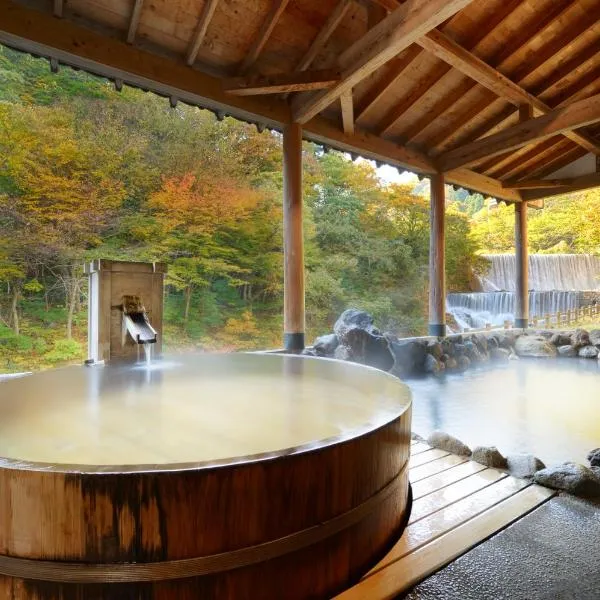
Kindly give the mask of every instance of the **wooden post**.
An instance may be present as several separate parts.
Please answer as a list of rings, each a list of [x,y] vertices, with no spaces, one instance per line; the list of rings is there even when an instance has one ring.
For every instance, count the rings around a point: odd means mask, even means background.
[[[293,123],[285,126],[283,132],[283,158],[284,192],[283,205],[284,271],[284,350],[291,352],[299,352],[305,348],[305,308],[304,275],[303,218],[302,185],[302,129],[299,124]]]
[[[527,202],[515,203],[515,245],[517,280],[516,284],[515,321],[515,328],[528,328],[529,312],[528,271],[528,246],[527,223]]]
[[[429,261],[429,335],[436,336],[446,336],[445,311],[445,179],[441,172],[431,176],[430,183],[430,238]]]

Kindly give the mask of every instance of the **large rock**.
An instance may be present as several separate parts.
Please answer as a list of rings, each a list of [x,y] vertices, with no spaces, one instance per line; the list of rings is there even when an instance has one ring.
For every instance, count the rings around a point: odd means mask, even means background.
[[[515,351],[518,356],[533,357],[542,358],[555,357],[557,353],[556,347],[541,336],[536,336],[522,335],[515,341]]]
[[[597,347],[592,345],[583,346],[583,347],[579,348],[578,352],[578,356],[582,358],[598,358],[599,351]]]
[[[427,343],[423,340],[404,340],[394,341],[388,337],[389,348],[394,360],[394,364],[390,372],[399,377],[403,377],[423,372],[424,363],[427,352]]]
[[[474,461],[489,467],[496,468],[507,468],[507,463],[506,458],[501,454],[495,446],[488,447],[482,446],[478,446],[473,450],[471,458]]]
[[[425,358],[423,368],[425,373],[434,374],[439,373],[442,369],[442,363],[436,359],[433,355],[428,353]]]
[[[567,332],[556,332],[551,336],[550,341],[553,345],[558,347],[567,345],[571,345],[571,334]]]
[[[339,360],[351,360],[351,355],[350,350],[347,346],[343,345],[338,345],[335,350],[334,353],[334,358],[335,358]]]
[[[318,356],[332,356],[339,344],[339,340],[336,334],[329,334],[327,335],[321,336],[316,339],[313,344],[313,348]]]
[[[505,361],[509,361],[510,351],[504,348],[492,347],[489,352],[491,360]]]
[[[563,490],[579,496],[592,497],[600,496],[600,475],[592,469],[580,464],[568,462],[560,465],[544,469],[536,473],[532,479],[537,483],[555,489]]]
[[[587,458],[587,459],[592,467],[600,467],[600,448],[596,448],[588,453]]]
[[[374,319],[369,313],[355,309],[347,309],[339,317],[334,326],[334,332],[337,336],[340,343],[345,343],[347,333],[351,330],[356,329],[360,329],[374,335],[380,335],[379,330],[373,325]]]
[[[498,343],[499,347],[511,350],[515,345],[517,338],[518,334],[514,332],[510,331],[496,331],[493,335],[496,339]]]
[[[589,333],[583,329],[576,329],[571,336],[571,344],[577,349],[589,345],[590,343]]]
[[[432,447],[447,451],[460,456],[471,456],[471,449],[461,441],[445,432],[441,431],[433,431],[427,439],[427,443]]]
[[[444,353],[443,348],[441,343],[436,341],[429,341],[427,344],[427,352],[433,356],[439,361]]]
[[[562,345],[557,347],[558,354],[559,356],[568,357],[573,357],[577,356],[577,351],[572,345],[568,344],[566,345]]]
[[[394,366],[394,359],[389,349],[388,343],[387,339],[383,336],[370,333],[364,329],[358,328],[354,328],[348,330],[345,334],[343,344],[349,349],[350,359],[352,361],[378,368],[385,371],[389,371]]]
[[[467,370],[470,366],[471,362],[469,358],[465,355],[461,355],[456,358],[457,363],[457,367],[459,371],[463,371]]]
[[[600,346],[600,329],[594,329],[589,331],[589,339],[591,344],[596,346]]]
[[[515,477],[524,478],[531,478],[538,471],[545,468],[545,464],[538,458],[531,454],[516,454],[512,455],[507,455],[506,459],[509,472]]]

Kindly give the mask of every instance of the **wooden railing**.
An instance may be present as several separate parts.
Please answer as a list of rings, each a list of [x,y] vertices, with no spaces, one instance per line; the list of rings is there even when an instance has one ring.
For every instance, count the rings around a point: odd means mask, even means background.
[[[549,329],[552,328],[567,328],[583,321],[589,321],[594,319],[600,317],[600,305],[591,305],[550,314],[548,313],[540,317],[533,317],[530,321],[530,327],[534,328],[541,327]],[[511,321],[505,321],[504,327],[509,329],[513,325]]]

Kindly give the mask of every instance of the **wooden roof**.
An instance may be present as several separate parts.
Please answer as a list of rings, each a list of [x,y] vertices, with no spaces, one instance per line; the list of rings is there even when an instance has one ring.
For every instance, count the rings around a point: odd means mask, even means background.
[[[172,97],[278,128],[291,119],[302,123],[307,138],[426,174],[444,170],[448,182],[510,201],[530,200],[566,191],[600,185],[597,165],[600,154],[600,43],[600,0],[237,0],[0,0],[0,42],[62,62]],[[485,143],[472,143],[491,135]]]

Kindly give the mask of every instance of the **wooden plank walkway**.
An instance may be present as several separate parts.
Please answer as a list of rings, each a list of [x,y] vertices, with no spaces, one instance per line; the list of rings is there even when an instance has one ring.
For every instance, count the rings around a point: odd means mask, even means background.
[[[386,556],[356,585],[337,596],[337,600],[385,600],[394,598],[469,550],[473,547],[525,515],[554,495],[553,491],[506,474],[444,451],[433,449],[423,442],[411,442],[410,477],[413,488],[413,505],[409,523],[402,536]]]

